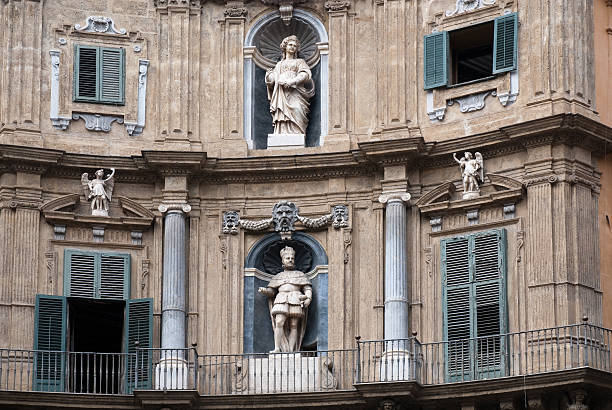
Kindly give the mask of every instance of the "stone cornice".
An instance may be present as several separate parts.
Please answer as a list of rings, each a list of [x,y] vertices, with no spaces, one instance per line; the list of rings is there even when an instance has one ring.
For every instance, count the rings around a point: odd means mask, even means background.
[[[534,146],[560,143],[582,146],[598,155],[612,151],[612,129],[598,122],[583,116],[572,114],[562,114],[505,127],[491,132],[434,143],[425,143],[420,136],[388,140],[360,142],[352,151],[316,154],[252,157],[246,158],[208,158],[205,152],[153,151],[143,151],[141,156],[117,157],[68,153],[58,150],[8,145],[0,145],[0,168],[26,167],[31,173],[46,169],[48,174],[76,178],[89,169],[116,168],[119,182],[152,183],[155,178],[151,171],[158,176],[185,175],[212,183],[292,181],[363,175],[375,175],[382,167],[397,163],[425,167],[440,167],[453,166],[452,153],[468,149],[477,150],[488,158],[524,151]]]

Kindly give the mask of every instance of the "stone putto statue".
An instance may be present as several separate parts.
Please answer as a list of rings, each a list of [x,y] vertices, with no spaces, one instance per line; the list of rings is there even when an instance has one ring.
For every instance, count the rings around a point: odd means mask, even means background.
[[[293,35],[283,39],[280,45],[282,52],[282,58],[273,69],[269,69],[265,76],[274,129],[273,134],[300,134],[305,135],[308,124],[309,104],[309,99],[313,97],[315,92],[311,72],[306,62],[298,56],[300,44],[297,36]]]
[[[477,151],[473,157],[471,152],[465,152],[463,157],[460,159],[457,158],[456,153],[453,154],[453,157],[460,167],[462,175],[463,187],[464,192],[462,197],[466,199],[478,197],[480,193],[480,189],[479,184],[484,183],[484,177],[483,160],[482,155]]]
[[[111,167],[111,173],[104,179],[105,171],[102,169],[95,171],[95,179],[89,180],[88,173],[82,173],[81,182],[87,200],[91,200],[91,205],[92,215],[101,216],[108,216],[109,204],[111,200],[114,186],[114,177],[115,169]]]
[[[268,297],[268,301],[274,334],[274,349],[269,353],[288,352],[296,352],[300,350],[306,327],[308,308],[312,300],[312,289],[311,282],[303,272],[294,269],[295,257],[295,250],[290,247],[284,247],[280,252],[284,271],[275,276],[266,287],[260,287],[258,291]]]

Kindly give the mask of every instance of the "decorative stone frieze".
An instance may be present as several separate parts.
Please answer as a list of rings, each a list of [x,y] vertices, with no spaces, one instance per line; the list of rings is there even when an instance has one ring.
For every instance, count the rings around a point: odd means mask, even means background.
[[[461,112],[464,113],[476,111],[483,109],[485,106],[485,98],[489,95],[495,96],[497,95],[495,91],[484,91],[486,92],[477,93],[448,100],[447,105],[451,107],[454,103],[458,103]]]
[[[110,116],[98,114],[78,113],[73,113],[72,118],[73,120],[77,120],[82,119],[85,121],[85,126],[87,130],[94,131],[110,132],[111,128],[111,124],[115,121],[120,124],[123,124],[124,121],[122,117],[114,116]]]
[[[496,0],[457,0],[456,5],[454,10],[450,10],[446,11],[445,16],[449,17],[460,14],[477,10],[483,7],[493,5],[495,4]]]
[[[334,206],[331,212],[318,218],[310,218],[299,215],[299,209],[293,202],[287,201],[280,201],[273,207],[272,218],[255,221],[241,219],[237,211],[227,211],[223,213],[222,230],[223,234],[230,234],[234,235],[238,233],[238,227],[250,231],[260,231],[272,228],[284,238],[289,239],[293,231],[295,231],[295,223],[299,221],[303,226],[309,229],[320,229],[330,225],[336,229],[348,227],[349,218],[347,205],[338,205]]]
[[[325,4],[325,9],[329,12],[333,12],[344,11],[348,10],[351,6],[351,1],[347,0],[327,0]]]
[[[99,33],[110,34],[125,35],[127,31],[123,28],[121,29],[117,29],[114,22],[112,18],[101,16],[89,16],[86,21],[85,26],[76,23],[74,27],[76,31],[84,32]]]
[[[157,8],[180,7],[201,7],[206,0],[154,0],[154,6]]]

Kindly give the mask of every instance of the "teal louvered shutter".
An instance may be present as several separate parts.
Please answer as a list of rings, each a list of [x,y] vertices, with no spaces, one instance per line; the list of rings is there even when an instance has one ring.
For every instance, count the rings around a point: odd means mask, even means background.
[[[34,375],[33,385],[35,391],[64,392],[65,374],[66,318],[67,305],[65,297],[44,295],[36,295],[34,333]]]
[[[99,261],[95,252],[87,252],[67,249],[64,253],[64,296],[91,298],[96,297],[96,272],[99,268]]]
[[[516,69],[517,65],[518,22],[518,17],[517,13],[512,13],[495,19],[494,24],[494,36],[493,59],[493,74],[502,73]]]
[[[506,272],[505,257],[505,229],[500,229],[461,237],[446,239],[441,242],[443,290],[444,330],[444,338],[447,342],[446,351],[446,368],[449,381],[469,380],[474,378],[491,377],[498,377],[504,374],[505,350],[505,340],[499,335],[507,332],[506,294],[505,281]]]
[[[134,389],[150,389],[152,384],[152,354],[150,350],[136,350],[137,342],[140,349],[148,349],[152,347],[153,299],[135,299],[127,301],[125,314],[124,347],[124,351],[129,354],[127,360],[126,393],[130,394]]]
[[[448,81],[448,32],[442,31],[424,36],[424,89],[430,89],[447,85]]]
[[[102,48],[99,49],[100,57],[100,93],[100,102],[119,104],[124,104],[124,62],[125,50],[121,48]]]
[[[89,101],[96,102],[99,98],[99,82],[98,77],[99,58],[98,47],[75,45],[74,76],[74,101]]]
[[[457,237],[442,241],[442,275],[444,291],[443,295],[444,315],[444,339],[449,342],[446,346],[446,358],[447,372],[451,380],[463,380],[469,378],[471,363],[470,357],[471,317],[471,286],[469,248],[469,242],[468,237]]]
[[[499,335],[507,332],[506,319],[505,259],[505,229],[488,231],[473,236],[473,263],[475,302],[474,306],[475,320],[475,336],[478,337],[476,345],[476,374],[478,378],[498,377],[504,374],[505,349],[504,340]]]
[[[130,254],[101,253],[100,258],[100,281],[98,297],[102,299],[128,299],[130,294]]]

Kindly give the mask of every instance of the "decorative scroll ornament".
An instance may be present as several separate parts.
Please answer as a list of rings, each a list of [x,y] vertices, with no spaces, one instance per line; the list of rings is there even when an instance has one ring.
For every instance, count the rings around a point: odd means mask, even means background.
[[[494,96],[496,95],[496,92],[486,91],[487,92],[473,94],[449,100],[447,104],[449,106],[453,105],[455,102],[459,103],[460,111],[463,113],[477,111],[483,109],[485,106],[485,98],[490,94]]]
[[[74,25],[75,30],[84,32],[103,33],[122,35],[126,35],[126,29],[117,30],[112,19],[108,17],[98,16],[89,16],[84,27],[79,24]]]
[[[327,12],[345,11],[349,9],[351,5],[351,2],[347,0],[328,0],[325,4],[325,9],[329,11]]]
[[[457,0],[455,9],[451,11],[446,11],[446,16],[449,17],[460,14],[473,11],[481,8],[487,6],[495,4],[496,0]]]
[[[85,126],[87,130],[94,131],[110,132],[112,122],[115,121],[120,124],[124,122],[123,118],[115,116],[106,116],[98,114],[73,113],[73,120],[83,119],[85,122]]]
[[[484,171],[482,155],[478,152],[473,155],[469,152],[465,152],[463,157],[460,159],[457,158],[456,153],[452,154],[455,161],[459,164],[462,176],[463,188],[463,199],[477,198],[480,194],[480,189],[479,185],[484,182]]]
[[[227,18],[241,18],[246,16],[247,14],[247,9],[238,5],[228,5],[226,9],[224,11],[224,16]]]
[[[304,3],[308,0],[261,0],[262,3],[266,5],[278,5],[281,18],[285,25],[289,25],[293,16],[293,10],[295,6],[301,3]]]
[[[336,229],[348,227],[349,216],[348,209],[345,205],[340,205],[334,206],[331,212],[318,218],[311,218],[300,216],[298,207],[293,203],[289,201],[280,201],[273,207],[272,218],[255,221],[241,219],[237,211],[228,211],[224,212],[223,216],[222,233],[236,235],[239,227],[248,231],[259,231],[266,230],[273,227],[275,232],[279,233],[283,239],[287,240],[291,238],[291,234],[295,231],[295,223],[299,221],[305,227],[311,229],[319,229],[331,225]]]

